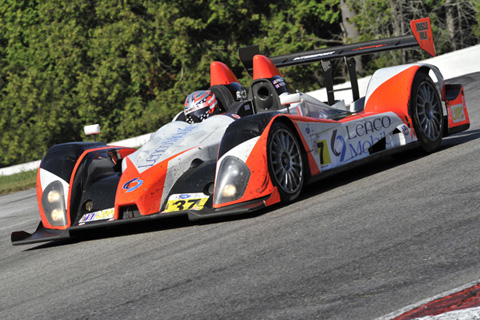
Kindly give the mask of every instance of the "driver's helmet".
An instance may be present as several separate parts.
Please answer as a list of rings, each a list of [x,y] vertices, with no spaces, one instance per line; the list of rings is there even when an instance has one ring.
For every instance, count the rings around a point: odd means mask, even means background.
[[[216,98],[214,94],[209,90],[205,90],[203,91],[196,91],[192,93],[186,98],[185,103],[185,107],[184,112],[186,119],[186,121],[190,123],[199,122],[207,118],[211,115],[216,113],[218,108],[218,103]]]

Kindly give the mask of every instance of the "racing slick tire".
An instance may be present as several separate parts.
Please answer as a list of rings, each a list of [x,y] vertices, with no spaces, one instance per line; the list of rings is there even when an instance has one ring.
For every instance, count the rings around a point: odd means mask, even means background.
[[[426,72],[418,72],[415,76],[412,86],[411,97],[409,107],[409,113],[413,122],[413,127],[418,139],[420,143],[420,148],[427,153],[431,153],[438,149],[442,140],[444,128],[443,111],[441,99],[435,85]]]
[[[305,172],[303,154],[298,140],[289,127],[282,122],[276,121],[272,125],[267,142],[267,153],[269,173],[273,184],[277,187],[282,201],[287,203],[295,200],[299,195],[305,182]]]

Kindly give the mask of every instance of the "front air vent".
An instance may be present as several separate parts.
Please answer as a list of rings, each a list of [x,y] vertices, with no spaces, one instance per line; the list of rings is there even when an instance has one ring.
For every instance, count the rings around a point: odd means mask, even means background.
[[[134,205],[132,206],[121,207],[120,210],[119,219],[127,219],[134,218],[142,216],[141,215],[139,211],[137,206]]]

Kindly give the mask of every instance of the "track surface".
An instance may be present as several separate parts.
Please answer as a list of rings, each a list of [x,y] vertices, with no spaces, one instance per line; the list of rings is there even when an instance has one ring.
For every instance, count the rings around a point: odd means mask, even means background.
[[[478,250],[480,223],[478,206],[480,197],[479,143],[480,133],[480,73],[465,76],[452,82],[464,83],[472,125],[469,131],[445,139],[440,151],[428,156],[414,156],[403,159],[386,158],[308,187],[300,200],[290,205],[280,206],[246,217],[195,224],[182,219],[168,220],[91,234],[88,238],[51,245],[34,245],[14,247],[10,244],[10,232],[17,230],[34,231],[39,220],[34,189],[0,197],[0,319],[148,319],[373,319],[438,294],[480,279],[480,255]]]

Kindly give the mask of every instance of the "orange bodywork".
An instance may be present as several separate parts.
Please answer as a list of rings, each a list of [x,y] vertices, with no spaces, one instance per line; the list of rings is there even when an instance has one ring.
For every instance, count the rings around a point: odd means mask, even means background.
[[[415,65],[397,74],[383,83],[369,96],[364,109],[365,113],[371,112],[374,113],[395,112],[403,121],[407,116],[409,123],[413,123],[408,113],[408,107],[410,99],[412,82],[420,66]],[[409,124],[405,121],[407,125]]]
[[[210,64],[210,75],[211,79],[210,82],[210,86],[219,85],[227,85],[233,82],[239,82],[237,78],[233,73],[228,66],[221,62],[215,61]]]
[[[272,195],[267,202],[271,204],[281,201],[276,189],[273,185],[268,170],[268,164],[266,148],[267,146],[268,134],[272,121],[265,129],[253,148],[249,156],[245,162],[250,171],[250,179],[248,182],[247,187],[243,195],[240,199],[233,201],[220,204],[213,204],[214,209],[228,206],[271,195]]]
[[[430,22],[430,18],[423,18],[421,19],[410,21],[410,25],[412,32],[421,48],[432,56],[436,55],[434,43],[433,39],[433,35]]]
[[[140,173],[132,162],[128,157],[123,160],[127,162],[127,168],[123,173],[118,184],[115,202],[115,219],[119,218],[120,207],[136,205],[141,215],[148,215],[160,212],[161,203],[168,166],[170,160],[192,149],[188,149],[165,160]]]
[[[279,76],[282,77],[282,75],[277,68],[270,59],[262,55],[255,55],[253,58],[253,80],[264,78],[271,78],[275,76]]]
[[[460,90],[458,95],[453,99],[445,101],[448,114],[448,122],[449,128],[454,128],[459,126],[466,125],[470,123],[464,95],[463,85]]]
[[[117,187],[117,193],[115,203],[115,214],[114,218],[118,220],[119,211],[120,207],[127,206],[136,205],[141,214],[145,215],[158,212],[160,208],[166,172],[168,167],[168,161],[165,161],[154,166],[140,174],[130,159],[128,157],[124,160],[127,162],[127,170],[124,171]]]

